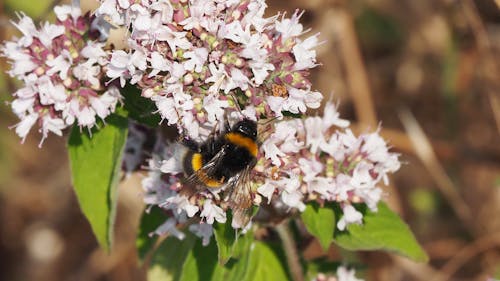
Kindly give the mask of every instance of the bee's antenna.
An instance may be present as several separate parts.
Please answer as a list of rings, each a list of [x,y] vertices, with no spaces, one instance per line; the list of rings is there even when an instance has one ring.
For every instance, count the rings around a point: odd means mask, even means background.
[[[242,116],[243,114],[237,98],[234,94],[235,93],[230,92],[232,93],[229,93],[229,94],[233,100],[236,107],[238,111]]]
[[[272,122],[273,122],[280,117],[272,117],[274,118],[265,119],[264,118],[265,121],[258,122],[261,123],[263,125],[267,125]],[[261,119],[258,121],[262,120],[264,119],[262,119]]]

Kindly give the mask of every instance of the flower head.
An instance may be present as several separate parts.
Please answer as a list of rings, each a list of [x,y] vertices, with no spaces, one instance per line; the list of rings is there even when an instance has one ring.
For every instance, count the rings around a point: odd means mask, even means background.
[[[316,66],[314,48],[318,43],[317,34],[303,40],[298,37],[305,32],[298,22],[302,14],[297,12],[289,19],[281,17],[262,18],[267,4],[262,0],[228,1],[142,1],[131,4],[127,1],[111,1],[105,0],[97,11],[99,15],[108,16],[118,25],[123,25],[130,29],[129,52],[118,50],[113,53],[107,75],[113,79],[119,79],[122,85],[128,80],[142,89],[142,95],[155,101],[159,114],[170,124],[176,124],[180,131],[197,132],[205,135],[191,135],[196,138],[205,136],[210,130],[196,130],[201,127],[210,128],[222,120],[224,112],[238,111],[238,105],[244,108],[253,107],[251,119],[282,117],[282,112],[303,113],[309,108],[318,108],[322,97],[320,93],[313,91],[307,77],[311,68]]]
[[[42,135],[40,145],[50,132],[60,136],[63,130],[76,122],[81,127],[91,128],[96,125],[97,117],[103,119],[113,112],[120,97],[118,89],[112,86],[108,87],[103,83],[103,68],[107,62],[107,53],[103,50],[104,44],[95,39],[89,39],[95,34],[90,27],[96,18],[89,15],[81,15],[80,7],[68,6],[59,6],[55,8],[57,19],[56,24],[45,23],[37,30],[31,18],[21,13],[19,21],[15,26],[24,34],[21,38],[6,42],[0,48],[0,55],[6,57],[11,65],[9,75],[23,81],[24,87],[12,94],[15,98],[11,105],[14,112],[21,120],[16,126],[16,133],[24,140],[32,127],[37,124]]]

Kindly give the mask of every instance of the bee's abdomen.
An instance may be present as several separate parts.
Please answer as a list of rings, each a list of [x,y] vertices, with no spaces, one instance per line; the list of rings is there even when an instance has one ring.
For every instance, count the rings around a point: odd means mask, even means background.
[[[203,154],[192,151],[189,151],[184,158],[183,164],[183,168],[185,172],[188,176],[195,174],[198,181],[207,187],[212,188],[217,188],[223,185],[226,181],[224,177],[219,177],[216,175],[210,175],[206,174],[203,170],[200,170],[207,161],[203,155]]]
[[[183,169],[186,175],[192,175],[195,171],[193,168],[193,154],[199,154],[193,151],[189,150],[186,154],[183,159]]]
[[[255,162],[258,152],[258,144],[251,138],[238,132],[230,132],[225,134],[220,138],[212,142],[208,142],[203,145],[199,151],[189,151],[185,156],[183,162],[183,168],[187,176],[195,175],[198,181],[204,185],[211,188],[217,188],[228,182],[228,180],[244,170],[251,167]],[[204,165],[210,162],[214,156],[222,150],[220,149],[224,149],[223,155],[217,161],[213,167],[209,170],[203,169]]]

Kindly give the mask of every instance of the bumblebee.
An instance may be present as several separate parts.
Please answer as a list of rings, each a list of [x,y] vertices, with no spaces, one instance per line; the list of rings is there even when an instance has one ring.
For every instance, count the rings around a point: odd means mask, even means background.
[[[183,141],[184,145],[189,148],[183,159],[183,168],[186,175],[186,184],[193,186],[197,189],[217,189],[223,187],[228,192],[227,201],[230,207],[233,211],[233,227],[243,227],[250,221],[251,217],[252,198],[251,191],[250,173],[256,164],[259,147],[257,139],[257,122],[247,119],[243,119],[231,127],[227,123],[222,133],[217,134],[212,134],[207,141],[200,143],[185,139]]]

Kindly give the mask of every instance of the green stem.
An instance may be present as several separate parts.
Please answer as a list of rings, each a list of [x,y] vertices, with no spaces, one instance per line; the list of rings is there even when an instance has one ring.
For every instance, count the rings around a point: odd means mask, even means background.
[[[287,260],[287,262],[293,281],[304,281],[304,276],[295,244],[293,237],[289,229],[288,225],[288,221],[286,221],[276,226],[276,230],[281,240],[282,240],[283,246]]]

